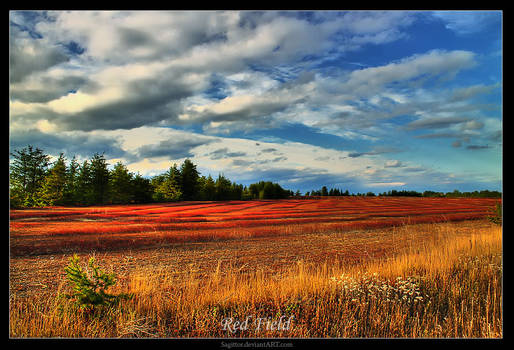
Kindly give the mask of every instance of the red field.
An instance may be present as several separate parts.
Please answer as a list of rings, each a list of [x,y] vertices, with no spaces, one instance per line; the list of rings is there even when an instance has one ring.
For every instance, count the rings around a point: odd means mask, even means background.
[[[20,210],[10,210],[10,250],[12,256],[82,251],[91,249],[106,250],[147,246],[170,243],[219,240],[243,237],[252,237],[301,233],[312,233],[392,226],[408,223],[420,223],[476,219],[486,217],[498,199],[459,198],[455,199],[441,198],[373,197],[341,197],[319,200],[306,200],[300,199],[278,200],[210,202],[192,202],[157,204],[90,207],[86,208],[60,207]]]

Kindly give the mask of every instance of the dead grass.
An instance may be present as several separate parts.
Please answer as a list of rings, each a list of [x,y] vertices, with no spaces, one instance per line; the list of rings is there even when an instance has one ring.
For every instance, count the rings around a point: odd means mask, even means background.
[[[118,308],[97,315],[81,314],[55,296],[64,286],[64,277],[61,272],[69,255],[61,254],[33,257],[11,257],[10,332],[11,337],[262,337],[302,338],[307,337],[413,337],[462,337],[487,338],[502,337],[502,228],[481,220],[467,222],[408,225],[377,230],[330,233],[326,232],[257,238],[253,237],[227,241],[165,245],[157,248],[97,253],[96,258],[99,264],[120,277],[117,291],[134,293],[134,299],[125,302]],[[289,330],[256,329],[255,324],[233,333],[221,326],[223,319],[245,320],[248,316],[276,321],[282,316],[293,316],[294,320]],[[399,290],[398,277],[409,281],[424,298],[417,302],[391,302],[384,294],[376,293],[375,285]],[[340,283],[342,274],[351,279],[363,290],[348,290]]]

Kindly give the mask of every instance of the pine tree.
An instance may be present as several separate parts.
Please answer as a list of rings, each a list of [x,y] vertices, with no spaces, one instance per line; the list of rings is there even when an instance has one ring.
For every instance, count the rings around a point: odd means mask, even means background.
[[[142,176],[138,172],[133,178],[131,182],[131,187],[134,201],[137,203],[147,203],[152,201],[153,189],[150,181]]]
[[[76,204],[77,200],[76,198],[77,194],[78,179],[79,171],[80,167],[77,161],[75,155],[70,162],[69,166],[67,168],[66,175],[66,179],[63,196],[63,200],[64,204],[69,205]]]
[[[216,194],[215,197],[216,200],[228,200],[230,195],[231,182],[225,177],[221,174],[220,173],[215,183]]]
[[[180,171],[175,163],[163,177],[156,179],[156,185],[154,198],[158,201],[178,201],[182,199],[182,193],[180,183],[181,176]]]
[[[109,178],[109,189],[110,193],[109,197],[111,203],[118,204],[130,203],[134,197],[132,187],[133,174],[129,172],[125,165],[118,161],[110,173]]]
[[[42,150],[38,148],[34,149],[30,144],[28,147],[21,150],[16,150],[10,155],[14,158],[10,164],[10,171],[9,175],[10,185],[10,201],[12,206],[25,206],[30,207],[38,204],[38,193],[41,189],[49,164],[49,156],[44,154]]]
[[[270,199],[275,197],[275,189],[272,183],[270,182],[265,182],[265,183],[262,189],[259,194],[259,199]]]
[[[180,186],[183,196],[183,200],[192,200],[197,199],[199,192],[199,188],[198,184],[199,178],[199,174],[194,163],[187,158],[183,163],[180,170],[181,179]]]
[[[79,169],[77,180],[77,190],[75,196],[74,196],[77,204],[86,205],[90,205],[94,203],[93,193],[94,189],[93,189],[91,169],[89,162],[86,159],[82,164]]]
[[[209,175],[205,181],[203,191],[205,200],[213,201],[216,197],[216,184],[210,174]]]
[[[66,173],[67,173],[65,157],[62,152],[59,157],[47,174],[41,188],[38,192],[38,205],[49,206],[60,205],[64,204],[64,192],[66,184]]]
[[[101,155],[97,153],[92,157],[90,166],[91,170],[91,179],[93,191],[93,198],[94,204],[102,204],[106,203],[108,199],[109,181],[109,172],[107,163],[103,154]]]

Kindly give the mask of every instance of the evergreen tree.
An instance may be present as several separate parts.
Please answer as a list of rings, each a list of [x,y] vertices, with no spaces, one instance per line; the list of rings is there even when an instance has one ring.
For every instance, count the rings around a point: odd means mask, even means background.
[[[180,183],[181,176],[176,164],[174,164],[165,175],[156,179],[156,183],[154,199],[158,201],[178,201],[182,199],[182,193]]]
[[[242,200],[249,200],[253,199],[252,194],[250,191],[249,187],[245,186],[244,185],[243,191],[241,197]]]
[[[231,186],[231,194],[230,199],[235,200],[240,200],[242,199],[243,191],[243,185],[238,184],[235,182],[233,182]]]
[[[77,204],[84,205],[92,205],[94,202],[94,190],[93,186],[92,177],[91,167],[88,161],[89,160],[85,160],[79,168],[77,179],[77,184],[76,186],[77,190],[74,196]]]
[[[109,180],[110,202],[114,204],[120,204],[129,203],[134,199],[133,190],[133,174],[129,172],[125,165],[118,161],[114,167],[109,176]]]
[[[187,158],[183,163],[180,170],[180,175],[181,179],[180,186],[184,200],[193,200],[198,199],[199,191],[199,174],[194,163]]]
[[[131,182],[131,187],[134,201],[137,203],[147,203],[152,201],[153,192],[153,188],[150,181],[142,176],[138,172],[133,178]]]
[[[259,198],[260,187],[258,183],[254,183],[249,186],[249,192],[250,192],[253,199],[255,199]]]
[[[209,175],[206,179],[205,179],[203,187],[203,197],[205,200],[212,201],[216,199],[216,184],[210,174]]]
[[[38,148],[34,149],[30,144],[28,147],[21,150],[16,150],[11,154],[14,158],[10,166],[9,181],[10,179],[10,201],[12,206],[34,206],[38,204],[38,194],[41,189],[49,164],[49,156],[44,154],[42,150]]]
[[[70,164],[67,168],[66,175],[66,180],[63,195],[63,200],[64,204],[69,205],[76,204],[77,200],[76,198],[78,189],[78,179],[79,171],[80,167],[77,161],[75,155],[70,162]]]
[[[107,203],[109,192],[109,172],[107,163],[103,154],[102,155],[95,153],[91,160],[91,179],[93,191],[93,200],[95,204],[103,204]]]
[[[221,174],[219,174],[218,178],[215,183],[216,194],[215,195],[216,200],[228,200],[230,197],[231,188],[231,184],[230,180],[229,180]]]
[[[44,206],[64,205],[64,192],[66,184],[66,174],[67,176],[66,161],[62,152],[59,157],[50,170],[44,180],[40,190],[38,192],[38,204]]]

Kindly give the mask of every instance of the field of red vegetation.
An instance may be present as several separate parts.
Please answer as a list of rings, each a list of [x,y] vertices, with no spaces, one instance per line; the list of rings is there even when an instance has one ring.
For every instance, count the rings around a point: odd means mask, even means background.
[[[488,216],[499,199],[467,198],[366,197],[334,197],[325,199],[300,199],[210,202],[190,202],[137,205],[113,205],[82,208],[70,207],[57,207],[37,209],[10,210],[10,252],[12,256],[32,255],[84,251],[94,249],[102,251],[160,245],[170,243],[222,240],[244,237],[254,237],[303,233],[316,233],[392,226],[410,223],[426,223],[478,219]]]

